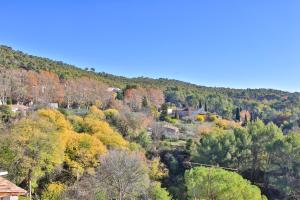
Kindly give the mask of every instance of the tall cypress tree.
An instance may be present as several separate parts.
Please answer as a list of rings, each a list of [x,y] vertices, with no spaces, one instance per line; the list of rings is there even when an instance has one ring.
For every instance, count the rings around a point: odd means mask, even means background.
[[[245,123],[244,121],[245,125],[247,125],[248,121],[248,118],[246,113],[245,116]]]
[[[179,119],[179,114],[177,110],[175,112],[175,117],[174,115],[175,119]]]
[[[236,117],[235,117],[237,121],[240,121],[241,118],[240,113],[240,108],[236,108]]]
[[[250,122],[253,122],[254,120],[254,113],[252,111],[250,114]]]
[[[199,106],[200,110],[202,107],[202,102],[203,101],[199,100]]]
[[[148,101],[146,97],[144,96],[142,100],[142,107],[146,108],[147,106],[148,108]]]
[[[205,112],[208,112],[207,102],[205,102]]]

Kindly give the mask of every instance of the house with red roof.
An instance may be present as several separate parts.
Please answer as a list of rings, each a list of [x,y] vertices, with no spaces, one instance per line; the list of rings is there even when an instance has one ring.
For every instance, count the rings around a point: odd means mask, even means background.
[[[4,178],[0,176],[0,200],[18,200],[18,197],[21,196],[25,196],[27,193],[27,191],[17,186],[11,182]]]

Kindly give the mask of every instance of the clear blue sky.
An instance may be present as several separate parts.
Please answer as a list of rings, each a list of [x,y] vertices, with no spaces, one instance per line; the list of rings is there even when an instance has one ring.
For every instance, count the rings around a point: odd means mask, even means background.
[[[93,67],[100,71],[132,77],[138,76],[161,77],[172,78],[209,86],[221,86],[239,88],[274,88],[292,91],[300,91],[300,0],[294,0],[148,0],[50,0],[46,1],[34,0],[11,0],[0,2],[0,43],[4,44],[31,54],[47,57],[84,67]]]

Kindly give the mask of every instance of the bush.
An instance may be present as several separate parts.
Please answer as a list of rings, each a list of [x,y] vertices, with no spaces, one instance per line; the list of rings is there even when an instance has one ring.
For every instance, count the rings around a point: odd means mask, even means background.
[[[144,148],[147,150],[149,150],[151,148],[152,140],[150,136],[146,130],[142,130],[139,135],[135,138],[135,141],[139,144]]]
[[[48,184],[45,190],[42,194],[42,199],[45,200],[58,200],[62,199],[62,195],[65,190],[65,185],[62,184],[57,182],[58,183],[52,183]]]
[[[197,115],[196,118],[196,120],[200,122],[204,122],[206,118],[204,115]]]
[[[153,200],[170,200],[172,199],[170,195],[166,189],[162,188],[160,183],[156,182],[155,182],[151,188],[149,192],[150,199]]]
[[[5,123],[11,122],[10,121],[13,116],[13,113],[11,107],[12,106],[6,105],[1,105],[0,108],[0,115],[1,121],[3,121]]]
[[[175,124],[179,121],[176,119],[174,119],[168,116],[166,116],[165,119],[165,121],[173,124]]]
[[[69,117],[68,115],[68,119],[71,123],[73,127],[74,131],[78,132],[76,133],[81,133],[85,131],[83,124],[84,122],[83,123],[83,118],[79,116],[74,115],[70,115]]]
[[[105,119],[105,115],[103,111],[99,109],[95,106],[91,106],[93,107],[90,107],[89,112],[87,116],[93,118],[101,120]]]
[[[218,118],[218,116],[216,115],[210,115],[209,118],[209,120],[213,122],[217,120]]]
[[[119,116],[119,114],[118,110],[114,109],[108,109],[104,111],[104,112],[106,119],[110,119],[115,118],[118,114]]]
[[[223,119],[219,119],[217,120],[216,121],[216,125],[220,128],[224,129],[228,129],[239,128],[240,126],[240,124],[233,121]]]

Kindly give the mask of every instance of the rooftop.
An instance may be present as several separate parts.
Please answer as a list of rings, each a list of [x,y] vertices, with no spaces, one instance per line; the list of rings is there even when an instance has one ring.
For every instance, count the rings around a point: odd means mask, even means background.
[[[17,186],[11,182],[6,179],[2,177],[0,177],[0,198],[2,197],[13,196],[17,196],[26,195],[27,191]]]

